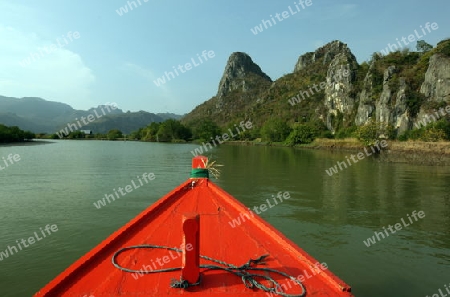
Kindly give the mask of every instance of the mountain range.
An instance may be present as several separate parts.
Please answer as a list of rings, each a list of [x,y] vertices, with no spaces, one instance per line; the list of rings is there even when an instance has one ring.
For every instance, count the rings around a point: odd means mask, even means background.
[[[382,53],[375,52],[369,61],[358,63],[350,48],[344,43],[338,40],[333,41],[311,52],[302,54],[293,67],[293,71],[274,81],[257,65],[247,53],[239,52],[231,53],[218,86],[217,94],[196,107],[189,113],[183,116],[172,114],[155,114],[143,111],[125,113],[119,109],[115,110],[82,128],[97,133],[105,133],[112,129],[118,129],[127,134],[153,122],[161,122],[169,118],[178,119],[189,128],[203,120],[211,120],[223,128],[244,121],[251,120],[253,124],[253,136],[257,138],[261,128],[270,119],[279,119],[293,126],[299,123],[308,123],[319,126],[335,135],[347,136],[359,126],[374,122],[390,126],[396,136],[414,129],[416,123],[450,104],[450,39],[440,41],[434,49],[432,46],[416,51],[405,50]],[[66,104],[47,101],[40,98],[9,98],[0,96],[0,123],[35,132],[55,133],[77,118],[86,117],[102,107],[86,111],[76,110]]]
[[[124,112],[120,109],[109,109],[105,114],[100,111],[106,109],[104,104],[97,107],[86,110],[76,110],[66,104],[57,102],[47,101],[41,98],[30,97],[20,98],[16,98],[0,96],[0,123],[9,126],[17,126],[23,130],[28,130],[35,133],[54,133],[61,130],[69,124],[75,122],[83,117],[94,116],[95,121],[82,126],[82,130],[91,130],[95,133],[106,133],[110,130],[114,129],[118,129],[126,134],[130,133],[153,122],[161,122],[167,119],[179,119],[183,116],[169,113],[161,113],[155,114],[144,111],[134,112]],[[96,116],[96,111],[100,116]]]
[[[287,123],[292,127],[298,124],[312,124],[327,132],[343,137],[350,136],[357,127],[372,122],[390,127],[395,138],[415,128],[414,124],[450,104],[450,39],[439,42],[435,48],[425,43],[427,47],[413,51],[407,49],[385,53],[374,53],[369,61],[358,63],[350,48],[344,43],[338,40],[333,41],[311,52],[301,55],[291,72],[274,81],[257,65],[247,53],[235,52],[230,56],[219,84],[217,94],[195,108],[182,119],[183,123],[189,126],[205,118],[211,120],[224,127],[250,119],[254,125],[254,136],[258,136],[258,130],[270,119],[279,119]]]

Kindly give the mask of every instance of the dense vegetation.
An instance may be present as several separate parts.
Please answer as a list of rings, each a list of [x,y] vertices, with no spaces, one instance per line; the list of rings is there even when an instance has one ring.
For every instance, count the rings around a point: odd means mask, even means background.
[[[34,133],[28,131],[24,131],[20,129],[16,126],[8,127],[4,125],[0,124],[0,143],[15,142],[20,142],[27,141],[31,140],[36,137]]]
[[[84,132],[77,130],[79,131],[74,131],[69,133],[68,135],[62,134],[64,140],[65,139],[89,139],[106,140],[110,140],[127,139],[126,135],[123,134],[120,130],[116,129],[112,129],[105,134],[101,133],[91,134],[85,134]],[[60,137],[56,134],[39,134],[38,133],[37,138],[52,139],[60,139]]]
[[[147,141],[207,141],[227,131],[243,120],[253,122],[253,128],[233,138],[233,140],[253,140],[282,143],[287,145],[308,144],[316,138],[356,138],[366,145],[373,144],[378,138],[405,140],[409,139],[427,141],[450,140],[450,119],[448,115],[434,122],[429,122],[421,128],[414,127],[410,130],[400,135],[393,126],[372,121],[358,127],[354,122],[357,105],[351,117],[346,118],[339,112],[331,118],[335,134],[331,133],[324,124],[324,92],[317,92],[293,107],[286,101],[302,90],[307,90],[310,86],[325,81],[328,67],[322,57],[312,64],[296,72],[288,74],[271,83],[251,74],[246,80],[245,85],[259,86],[245,91],[238,89],[227,94],[225,98],[214,98],[196,107],[196,111],[189,114],[179,122],[172,120],[158,124],[154,123],[131,134],[131,138]],[[380,96],[383,88],[383,76],[386,69],[391,66],[395,66],[395,71],[389,81],[389,86],[393,94],[397,93],[401,77],[407,85],[407,107],[411,116],[415,117],[421,108],[427,112],[444,106],[445,102],[438,105],[426,102],[420,90],[432,54],[450,55],[450,40],[439,42],[436,48],[422,41],[418,43],[416,53],[406,50],[391,52],[384,56],[375,52],[370,61],[349,66],[356,72],[352,82],[353,88],[350,96],[357,97],[368,84],[364,82],[368,77],[371,88],[371,98],[373,105]],[[395,105],[395,97],[391,103]]]
[[[311,64],[293,73],[287,74],[270,84],[259,79],[260,85],[257,89],[242,90],[238,89],[233,91],[220,100],[215,97],[198,106],[181,121],[185,126],[193,128],[198,122],[207,120],[216,123],[224,132],[229,127],[243,120],[251,120],[253,127],[242,139],[259,139],[266,142],[282,142],[291,145],[309,143],[316,137],[337,138],[355,137],[366,143],[372,143],[377,137],[402,140],[413,139],[428,141],[450,140],[448,129],[450,117],[448,115],[435,123],[431,123],[419,129],[413,125],[408,133],[400,133],[392,126],[374,122],[358,127],[355,122],[358,104],[355,104],[353,111],[346,115],[337,112],[336,115],[331,115],[331,121],[334,131],[333,135],[325,126],[324,122],[327,117],[327,111],[324,106],[325,91],[316,92],[293,107],[287,101],[303,90],[307,90],[314,84],[318,84],[326,80],[329,62],[325,61],[326,54],[322,56],[316,52],[317,59]],[[450,39],[439,42],[435,48],[423,41],[417,43],[417,51],[402,50],[383,55],[375,52],[370,60],[361,64],[349,65],[355,74],[351,77],[352,88],[349,95],[357,102],[362,91],[368,92],[370,101],[365,103],[375,106],[383,90],[383,78],[385,70],[394,65],[395,70],[389,80],[389,87],[393,95],[389,104],[392,109],[396,103],[396,96],[402,81],[406,84],[406,105],[410,116],[414,119],[420,111],[430,114],[447,103],[443,102],[426,101],[420,90],[432,55],[438,54],[450,57]],[[258,82],[258,77],[248,76],[252,85]]]
[[[99,134],[87,135],[80,131],[71,132],[65,139],[90,139],[113,140],[136,140],[152,142],[207,142],[225,133],[229,133],[229,129],[234,131],[235,136],[230,140],[237,140],[250,141],[255,140],[270,143],[280,143],[291,146],[299,144],[309,144],[316,138],[341,138],[352,137],[356,138],[366,145],[372,145],[378,138],[391,139],[397,139],[403,142],[408,139],[426,141],[450,141],[450,119],[443,118],[435,122],[431,122],[424,126],[406,132],[397,137],[395,130],[392,126],[370,121],[364,126],[347,128],[334,135],[328,130],[321,121],[308,122],[310,121],[296,122],[291,125],[278,118],[271,118],[259,128],[255,127],[242,133],[236,133],[233,123],[221,128],[214,122],[208,119],[204,119],[189,127],[174,119],[170,119],[160,123],[154,122],[128,135],[124,135],[120,130],[114,129],[105,134]],[[40,134],[36,138],[45,138],[60,139],[56,134],[50,135]],[[34,139],[34,134],[25,134]],[[2,136],[0,124],[0,137]]]
[[[161,122],[154,122],[127,135],[118,130],[112,130],[105,134],[85,135],[79,131],[68,134],[67,138],[72,139],[88,138],[113,140],[122,139],[162,142],[182,142],[191,141],[206,142],[232,130],[242,121],[252,121],[253,128],[237,135],[230,140],[252,140],[282,143],[287,145],[308,144],[316,138],[342,138],[353,137],[368,145],[380,138],[404,140],[414,140],[431,141],[450,140],[450,117],[447,115],[433,122],[428,123],[419,128],[413,125],[412,129],[400,135],[393,126],[370,121],[366,125],[355,126],[356,104],[351,115],[344,115],[338,112],[330,118],[334,133],[328,130],[324,123],[326,112],[324,105],[325,95],[324,91],[314,93],[306,99],[292,107],[287,101],[302,90],[307,90],[314,84],[326,81],[328,65],[323,54],[318,59],[313,63],[296,72],[285,75],[274,82],[269,81],[251,73],[242,82],[238,81],[238,85],[242,84],[245,88],[240,88],[230,92],[223,98],[214,97],[199,106],[180,121],[172,119]],[[370,61],[349,66],[353,71],[351,97],[356,99],[364,90],[370,94],[368,103],[375,105],[383,89],[383,78],[385,70],[394,65],[395,70],[389,80],[389,87],[394,95],[398,90],[402,79],[406,84],[406,103],[410,116],[415,117],[420,111],[431,112],[445,106],[446,102],[425,102],[425,97],[419,92],[432,55],[438,54],[450,57],[450,40],[444,40],[434,48],[425,42],[418,42],[416,52],[406,50],[391,52],[385,56],[375,52]],[[392,96],[390,105],[395,106],[396,96]]]

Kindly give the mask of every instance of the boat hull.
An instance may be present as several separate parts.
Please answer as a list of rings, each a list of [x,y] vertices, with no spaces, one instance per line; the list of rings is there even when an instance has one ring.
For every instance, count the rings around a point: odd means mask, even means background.
[[[188,180],[156,202],[73,264],[37,293],[34,297],[67,296],[91,297],[114,296],[128,297],[147,296],[174,296],[189,293],[190,296],[278,296],[255,288],[247,288],[239,277],[222,270],[201,270],[201,284],[184,289],[171,288],[172,279],[180,279],[181,272],[145,273],[154,270],[182,266],[182,253],[163,249],[130,249],[117,256],[117,263],[128,269],[139,270],[143,273],[125,272],[114,267],[111,261],[113,255],[121,248],[138,245],[154,245],[183,248],[183,232],[182,223],[184,215],[194,213],[200,216],[199,243],[200,254],[238,266],[264,255],[268,254],[264,265],[256,266],[279,270],[301,280],[307,291],[306,296],[353,296],[350,292],[350,287],[332,273],[328,268],[300,248],[256,214],[252,212],[244,205],[206,178]],[[299,294],[303,291],[293,281],[275,274],[270,274],[287,294]],[[200,258],[200,265],[212,263]],[[233,222],[236,218],[240,218],[240,224]]]

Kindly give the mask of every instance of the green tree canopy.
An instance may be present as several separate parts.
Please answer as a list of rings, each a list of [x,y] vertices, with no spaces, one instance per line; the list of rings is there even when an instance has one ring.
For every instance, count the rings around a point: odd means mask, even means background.
[[[107,134],[107,138],[110,140],[115,140],[119,138],[122,138],[123,136],[122,132],[121,131],[117,129],[112,129],[114,130],[110,130]]]
[[[286,140],[286,143],[290,145],[301,144],[306,144],[310,143],[314,140],[317,135],[317,131],[315,127],[314,127],[310,124],[302,124],[295,127],[294,128]]]
[[[216,123],[209,119],[203,119],[199,121],[194,125],[193,126],[193,138],[196,139],[203,141],[208,141],[212,138],[214,138],[218,135],[221,135],[221,130],[219,126]]]
[[[177,120],[172,119],[168,119],[160,124],[157,134],[158,141],[166,142],[175,141],[179,141],[181,140],[186,141],[190,139],[192,135],[189,129],[182,124]]]
[[[0,124],[0,142],[22,142],[28,140],[30,140],[36,137],[35,134],[29,131],[24,131],[19,128],[20,127],[14,126],[10,127]]]
[[[280,119],[276,118],[271,118],[273,119],[270,119],[263,125],[261,129],[261,133],[263,140],[268,141],[277,142],[281,142],[285,140],[292,130],[286,122]]]

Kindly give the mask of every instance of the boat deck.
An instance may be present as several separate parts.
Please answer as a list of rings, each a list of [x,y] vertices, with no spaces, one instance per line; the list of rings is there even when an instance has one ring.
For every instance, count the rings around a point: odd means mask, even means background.
[[[186,289],[174,288],[170,286],[172,279],[180,279],[181,271],[159,273],[139,274],[122,271],[113,266],[111,259],[115,252],[124,247],[149,244],[179,248],[183,242],[182,218],[185,213],[196,213],[200,215],[200,254],[238,266],[266,254],[265,265],[260,264],[256,267],[270,268],[282,271],[296,278],[302,278],[308,296],[352,296],[349,287],[328,270],[321,269],[319,263],[256,214],[252,215],[246,207],[206,178],[188,180],[148,208],[122,228],[117,231],[95,248],[76,262],[34,296],[106,297],[115,296],[127,297],[148,296],[176,296],[180,295],[199,296],[211,295],[218,296],[279,296],[254,288],[246,288],[240,277],[222,270],[203,270],[200,284]],[[123,267],[135,270],[151,270],[182,266],[182,256],[178,252],[161,249],[131,249],[117,255],[117,262]],[[301,288],[282,276],[271,273],[269,274],[283,286],[287,294],[298,295],[302,293]],[[242,224],[232,227],[229,223],[240,216]],[[200,264],[216,264],[200,258]],[[262,280],[269,288],[271,283]],[[193,188],[192,181],[197,181]],[[257,271],[253,273],[268,274]]]

